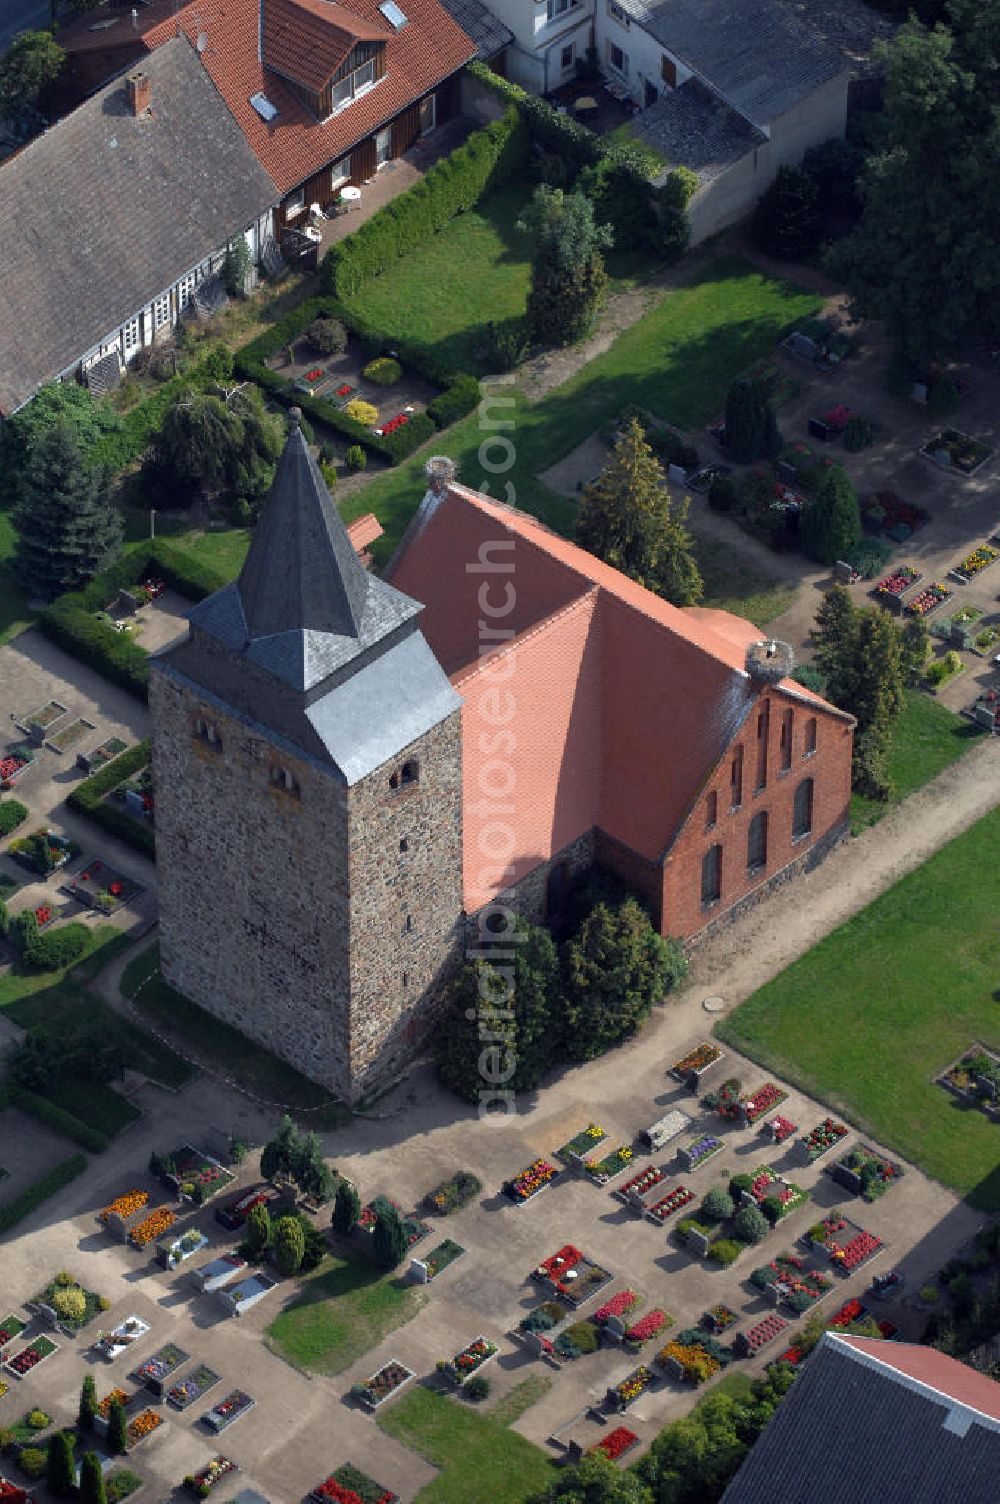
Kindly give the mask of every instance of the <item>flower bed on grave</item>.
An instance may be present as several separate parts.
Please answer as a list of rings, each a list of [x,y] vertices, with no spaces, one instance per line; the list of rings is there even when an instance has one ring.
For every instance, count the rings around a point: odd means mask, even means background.
[[[646,1215],[655,1222],[662,1224],[676,1212],[694,1200],[694,1193],[681,1184],[672,1190],[669,1194],[647,1208]]]
[[[621,1200],[625,1201],[632,1195],[641,1197],[654,1187],[662,1183],[667,1178],[662,1170],[650,1165],[613,1190],[611,1194]]]
[[[501,1192],[517,1205],[524,1204],[547,1187],[558,1173],[559,1169],[540,1157],[502,1185]]]
[[[907,603],[905,609],[907,613],[917,616],[927,616],[936,610],[946,602],[952,599],[954,594],[947,586],[939,582],[933,582]]]
[[[551,1300],[543,1302],[526,1315],[519,1323],[519,1330],[528,1333],[540,1333],[550,1330],[565,1320],[567,1314],[565,1308],[557,1302]]]
[[[869,1202],[877,1199],[900,1180],[904,1173],[902,1167],[864,1144],[857,1144],[842,1158],[829,1167],[832,1177],[840,1184],[863,1196]]]
[[[450,1239],[445,1239],[427,1254],[422,1261],[426,1267],[428,1281],[432,1281],[466,1252],[465,1247]]]
[[[722,1302],[709,1308],[702,1316],[701,1323],[711,1335],[720,1335],[739,1320],[739,1315]]]
[[[477,1176],[467,1171],[459,1171],[436,1187],[424,1200],[428,1209],[439,1215],[447,1215],[464,1207],[481,1191],[482,1185]]]
[[[614,1294],[594,1312],[591,1318],[597,1325],[602,1326],[612,1317],[622,1318],[641,1304],[639,1295],[631,1289],[625,1289]]]
[[[352,1387],[352,1393],[373,1411],[387,1400],[391,1398],[415,1376],[413,1371],[404,1365],[394,1360],[390,1360],[366,1380]]]
[[[770,1166],[764,1165],[756,1168],[750,1172],[751,1183],[748,1195],[760,1207],[767,1201],[778,1202],[777,1220],[782,1219],[808,1199],[808,1193],[797,1184],[787,1181]]]
[[[697,1169],[721,1151],[723,1147],[723,1141],[709,1134],[703,1134],[700,1138],[696,1139],[678,1151],[681,1164],[690,1173]]]
[[[115,1387],[102,1397],[96,1407],[96,1416],[104,1422],[108,1421],[112,1404],[116,1401],[124,1406],[128,1404],[130,1397],[127,1392],[119,1387]]]
[[[25,1329],[26,1322],[12,1313],[8,1313],[0,1323],[0,1351]]]
[[[0,758],[0,784],[9,785],[32,761],[32,755],[27,747],[20,747],[14,748],[8,747],[6,754]]]
[[[777,1107],[787,1099],[788,1093],[773,1082],[767,1082],[752,1094],[741,1099],[738,1104],[737,1115],[746,1125],[751,1126],[758,1122],[764,1115]]]
[[[708,1110],[717,1112],[720,1117],[727,1120],[736,1120],[739,1114],[739,1103],[742,1086],[740,1078],[730,1077],[718,1087],[706,1093],[701,1100],[702,1106]]]
[[[408,1249],[430,1234],[431,1227],[414,1214],[404,1214],[398,1202],[391,1198],[379,1196],[363,1208],[358,1218],[358,1228],[373,1235],[379,1212],[390,1208],[399,1213]]]
[[[843,1239],[845,1235],[849,1236],[853,1233],[860,1230],[838,1211],[833,1211],[820,1221],[809,1228],[800,1241],[807,1248],[817,1245],[825,1247],[831,1240]]]
[[[248,1393],[236,1388],[214,1405],[201,1417],[202,1423],[215,1434],[219,1434],[237,1420],[255,1407],[255,1401]]]
[[[746,1331],[738,1334],[733,1346],[741,1356],[752,1357],[764,1347],[788,1329],[788,1321],[772,1312]]]
[[[102,1309],[106,1309],[110,1303],[96,1292],[84,1288],[71,1274],[61,1272],[28,1303],[33,1306],[44,1306],[55,1319],[60,1328],[68,1335],[74,1335],[84,1328]],[[74,1292],[77,1302],[82,1296],[83,1308],[80,1314],[66,1314],[58,1307],[59,1296]]]
[[[129,1231],[128,1240],[136,1249],[142,1250],[151,1242],[160,1237],[176,1223],[176,1214],[168,1207],[164,1205],[157,1208]]]
[[[558,1149],[554,1151],[554,1157],[565,1163],[574,1157],[583,1158],[607,1137],[605,1130],[599,1125],[592,1123],[576,1134]]]
[[[603,1186],[620,1173],[631,1163],[634,1157],[634,1152],[631,1146],[623,1145],[600,1160],[584,1160],[584,1168],[587,1175],[595,1184]]]
[[[645,1365],[639,1365],[617,1384],[609,1387],[607,1394],[608,1402],[621,1413],[639,1399],[653,1383],[655,1376],[652,1370]]]
[[[877,582],[872,593],[879,599],[894,603],[898,603],[904,593],[912,587],[922,578],[922,574],[911,565],[901,565]]]
[[[120,906],[129,902],[141,892],[141,888],[124,874],[100,860],[93,859],[67,883],[68,890],[77,901],[99,912],[112,913]]]
[[[140,1386],[148,1387],[158,1395],[162,1395],[165,1381],[190,1359],[190,1354],[174,1344],[168,1343],[150,1358],[136,1367],[129,1375],[130,1380]]]
[[[991,456],[994,451],[986,444],[954,428],[946,428],[925,444],[920,452],[945,469],[954,469],[966,476],[974,474]]]
[[[827,1254],[831,1262],[838,1270],[846,1275],[852,1273],[863,1266],[876,1256],[884,1245],[882,1239],[867,1230],[863,1229],[842,1244],[834,1240],[828,1241],[826,1245]]]
[[[964,578],[970,580],[994,563],[1000,555],[1000,550],[987,544],[982,544],[965,557],[955,568],[955,572]]]
[[[100,1334],[93,1345],[94,1351],[109,1361],[113,1361],[136,1342],[149,1333],[150,1325],[137,1315],[129,1315],[109,1332]]]
[[[842,1141],[848,1132],[847,1126],[830,1117],[826,1117],[812,1129],[798,1140],[799,1150],[799,1157],[810,1163],[814,1162],[836,1144]]]
[[[715,1064],[723,1058],[723,1051],[715,1042],[707,1041],[699,1044],[670,1068],[669,1073],[673,1078],[684,1084],[693,1076],[697,1079]]]
[[[610,1461],[615,1462],[638,1444],[638,1435],[626,1427],[620,1426],[614,1428],[598,1441],[590,1450],[591,1455],[599,1453]]]
[[[155,1154],[150,1159],[150,1172],[176,1188],[181,1197],[197,1205],[202,1205],[234,1182],[235,1176],[210,1155],[188,1144],[183,1144],[169,1154],[162,1156]]]
[[[8,845],[7,854],[34,873],[46,877],[65,866],[81,850],[76,843],[42,827],[29,835],[13,839]]]
[[[564,1245],[561,1249],[544,1261],[532,1271],[532,1278],[546,1284],[556,1293],[574,1307],[581,1305],[612,1280],[611,1273],[588,1258],[573,1245]]]
[[[497,1355],[499,1349],[496,1343],[480,1335],[449,1360],[438,1360],[437,1371],[450,1382],[456,1386],[461,1386],[491,1359]]]
[[[776,1114],[776,1116],[761,1124],[760,1133],[776,1145],[780,1145],[798,1131],[798,1126],[781,1114]]]
[[[678,1380],[699,1385],[711,1377],[731,1361],[731,1353],[711,1335],[698,1329],[688,1329],[680,1333],[657,1353],[655,1361],[665,1373]]]
[[[4,1360],[4,1365],[11,1374],[21,1379],[58,1350],[57,1344],[46,1336],[40,1336],[16,1354]]]
[[[828,1329],[839,1330],[859,1322],[869,1315],[867,1308],[858,1298],[851,1298],[845,1302],[829,1320],[826,1324]]]
[[[345,1463],[336,1469],[326,1480],[311,1491],[308,1498],[317,1504],[397,1504],[397,1496],[350,1463]]]
[[[160,1427],[163,1423],[162,1417],[149,1406],[142,1410],[127,1423],[126,1438],[127,1447],[131,1449],[138,1445]]]
[[[623,1338],[627,1343],[638,1346],[660,1335],[674,1324],[674,1318],[659,1307],[645,1313],[636,1321],[626,1328]]]
[[[98,1220],[106,1225],[113,1219],[125,1221],[148,1204],[149,1196],[147,1191],[136,1189],[123,1194],[118,1197],[98,1214]]]
[[[1000,1056],[982,1046],[974,1046],[939,1078],[940,1083],[990,1115],[1000,1104]]]
[[[220,1381],[220,1376],[206,1365],[200,1364],[193,1372],[183,1379],[175,1382],[167,1392],[166,1399],[171,1406],[179,1410],[184,1410],[197,1401]]]
[[[767,1265],[753,1271],[750,1276],[750,1283],[770,1294],[775,1303],[784,1303],[796,1314],[801,1314],[817,1303],[833,1288],[833,1279],[818,1271],[806,1268],[803,1260],[792,1254],[785,1253],[778,1256]]]
[[[173,1270],[208,1244],[208,1238],[197,1228],[190,1228],[180,1237],[162,1247],[159,1254],[161,1263],[169,1270]]]
[[[218,1455],[196,1473],[184,1477],[184,1486],[190,1492],[201,1498],[205,1497],[230,1473],[238,1470],[236,1464],[226,1457]]]

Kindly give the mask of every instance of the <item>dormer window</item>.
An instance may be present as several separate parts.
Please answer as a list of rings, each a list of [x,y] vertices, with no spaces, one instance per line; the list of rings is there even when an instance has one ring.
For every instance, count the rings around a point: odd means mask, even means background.
[[[222,751],[222,738],[214,723],[200,716],[196,722],[195,727],[196,737],[206,745],[217,751]]]
[[[328,114],[335,114],[344,108],[355,98],[367,92],[376,83],[376,62],[373,57],[366,60],[331,85]],[[361,48],[355,48],[355,54],[361,51]]]
[[[301,788],[296,778],[288,769],[280,765],[272,765],[270,772],[270,783],[272,787],[297,798],[301,798]]]

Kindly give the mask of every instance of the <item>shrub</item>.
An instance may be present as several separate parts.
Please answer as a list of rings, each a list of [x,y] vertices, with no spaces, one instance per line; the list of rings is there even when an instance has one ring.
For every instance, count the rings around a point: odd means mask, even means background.
[[[398,360],[387,356],[382,356],[374,359],[364,366],[362,374],[368,380],[377,385],[387,387],[395,384],[402,378],[403,369]]]
[[[247,1249],[251,1258],[258,1258],[270,1243],[272,1230],[269,1210],[266,1204],[260,1203],[250,1208],[246,1222],[244,1245]]]
[[[482,1189],[481,1181],[473,1172],[460,1170],[428,1194],[426,1202],[430,1210],[440,1215],[447,1215],[462,1208],[474,1199]]]
[[[64,969],[82,956],[89,944],[90,932],[82,923],[69,923],[35,936],[27,944],[24,951],[24,962],[32,971],[43,972]]]
[[[305,1241],[303,1229],[298,1219],[293,1216],[285,1216],[278,1219],[274,1225],[273,1236],[273,1245],[275,1261],[280,1274],[287,1277],[296,1274],[301,1266],[305,1251]]]
[[[820,695],[825,695],[827,686],[827,678],[820,669],[812,663],[800,665],[793,671],[792,678],[804,687]]]
[[[112,1454],[123,1455],[127,1452],[127,1420],[125,1406],[119,1399],[113,1398],[110,1403],[107,1424],[107,1448]]]
[[[93,1375],[87,1374],[82,1381],[77,1420],[78,1429],[85,1432],[93,1429],[97,1407],[96,1382]]]
[[[70,1435],[64,1431],[57,1431],[48,1442],[46,1465],[46,1481],[49,1490],[58,1497],[68,1497],[75,1493],[75,1465],[73,1445]]]
[[[475,409],[480,401],[480,389],[478,380],[471,375],[460,374],[427,405],[426,416],[438,430],[449,426]]]
[[[0,803],[0,838],[9,835],[27,818],[29,811],[24,804],[14,799],[8,799]]]
[[[491,1391],[490,1379],[482,1375],[474,1375],[463,1387],[463,1394],[469,1400],[478,1403],[488,1398]]]
[[[358,1221],[361,1209],[359,1196],[356,1187],[344,1178],[338,1186],[331,1218],[332,1225],[335,1231],[343,1235],[347,1235],[352,1232]]]
[[[858,452],[872,445],[874,441],[874,428],[871,421],[855,413],[849,418],[844,431],[843,440],[844,448],[849,452]]]
[[[762,1201],[760,1209],[770,1226],[774,1227],[781,1218],[782,1210],[782,1204],[777,1196],[768,1196]]]
[[[51,1304],[60,1316],[72,1321],[81,1321],[86,1313],[86,1296],[81,1288],[75,1286],[56,1290],[51,1297]]]
[[[729,1267],[739,1256],[742,1250],[740,1243],[730,1239],[718,1239],[709,1246],[707,1257],[722,1267]]]
[[[399,1212],[391,1204],[385,1204],[378,1209],[373,1236],[373,1251],[376,1262],[386,1269],[396,1268],[402,1261],[407,1251],[407,1239]]]
[[[354,471],[361,471],[365,469],[367,464],[367,456],[365,450],[359,445],[353,445],[348,447],[345,457],[348,467]]]
[[[67,806],[84,815],[143,854],[152,858],[155,854],[155,839],[153,830],[119,806],[105,801],[105,796],[127,779],[134,776],[148,766],[151,760],[151,743],[146,739],[113,759],[97,772],[86,779],[68,795]]]
[[[599,1330],[591,1320],[583,1320],[568,1327],[563,1334],[579,1355],[591,1354],[597,1350],[600,1344]]]
[[[521,320],[504,326],[500,326],[491,321],[488,326],[487,335],[487,359],[500,370],[507,371],[513,370],[527,358],[530,350],[530,335],[526,326]]]
[[[716,1223],[728,1220],[734,1213],[734,1201],[730,1194],[722,1187],[713,1187],[707,1193],[702,1202],[699,1215],[709,1222]]]
[[[378,410],[374,405],[359,398],[354,398],[347,402],[343,409],[344,414],[355,422],[367,426],[374,425],[378,417]]]
[[[939,1299],[939,1292],[935,1285],[927,1284],[920,1289],[919,1294],[919,1298],[926,1304],[936,1304]]]
[[[729,475],[716,474],[712,480],[708,495],[708,504],[714,510],[724,513],[733,512],[739,505],[739,491],[736,481]]]
[[[28,1477],[33,1480],[41,1479],[45,1474],[47,1466],[47,1451],[32,1447],[26,1447],[21,1450],[18,1459],[19,1465]]]
[[[735,1215],[732,1229],[734,1238],[745,1244],[755,1244],[760,1242],[766,1237],[769,1230],[769,1223],[759,1207],[752,1205],[744,1205]]]
[[[341,354],[346,350],[348,342],[348,333],[343,323],[333,317],[321,316],[313,321],[308,327],[307,336],[310,345],[319,353],[326,356]]]
[[[729,1183],[729,1193],[734,1202],[738,1205],[743,1192],[749,1192],[752,1187],[752,1177],[744,1173],[740,1173],[733,1176]]]
[[[125,633],[120,633],[97,618],[79,604],[80,596],[71,594],[60,597],[44,610],[38,621],[44,634],[70,654],[97,671],[109,680],[141,700],[147,699],[149,669],[148,654]]]
[[[8,1087],[11,1102],[23,1111],[46,1123],[59,1133],[93,1152],[102,1152],[107,1149],[109,1141],[105,1134],[78,1119],[74,1115],[42,1095],[13,1082]]]
[[[751,223],[751,234],[756,246],[766,254],[779,258],[798,259],[814,254],[819,246],[822,233],[822,222],[818,193],[814,179],[800,168],[781,166],[773,183],[760,198]]]
[[[51,1417],[44,1411],[36,1407],[29,1411],[25,1418],[25,1422],[30,1429],[34,1431],[40,1431],[46,1429],[51,1423]]]

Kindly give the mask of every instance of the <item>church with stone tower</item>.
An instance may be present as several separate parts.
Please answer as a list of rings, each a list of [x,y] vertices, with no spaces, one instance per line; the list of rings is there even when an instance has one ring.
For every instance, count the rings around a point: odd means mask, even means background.
[[[450,460],[428,461],[429,489],[383,578],[364,568],[293,415],[293,426],[239,579],[192,608],[188,636],[151,662],[161,969],[171,986],[350,1102],[387,1083],[424,1043],[438,1003],[483,915],[497,903],[540,924],[558,912],[574,879],[597,864],[641,895],[659,931],[693,942],[819,861],[848,830],[853,719],[791,679],[792,651],[726,611],[674,607],[530,517],[457,483]]]

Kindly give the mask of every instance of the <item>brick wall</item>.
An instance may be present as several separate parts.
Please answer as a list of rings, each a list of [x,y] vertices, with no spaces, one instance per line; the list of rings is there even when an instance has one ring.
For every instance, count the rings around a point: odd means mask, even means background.
[[[851,725],[821,708],[794,702],[774,691],[763,691],[738,737],[699,796],[666,859],[663,874],[662,933],[689,939],[758,889],[767,889],[781,872],[816,847],[826,849],[831,833],[841,831],[849,817],[852,735]],[[717,904],[701,904],[703,856],[717,842],[722,848],[721,891]],[[796,789],[805,778],[813,779],[812,833],[797,839],[793,837],[793,808]],[[767,813],[767,862],[757,871],[748,872],[748,843],[751,821],[762,811]],[[757,734],[758,713],[767,705],[766,786],[756,789],[759,749]],[[743,752],[742,798],[738,809],[731,808],[731,764],[738,746]],[[792,711],[790,768],[784,772],[781,740],[784,713]],[[807,722],[816,718],[816,751],[806,754]],[[716,796],[717,811],[713,829],[706,828],[711,794]]]

